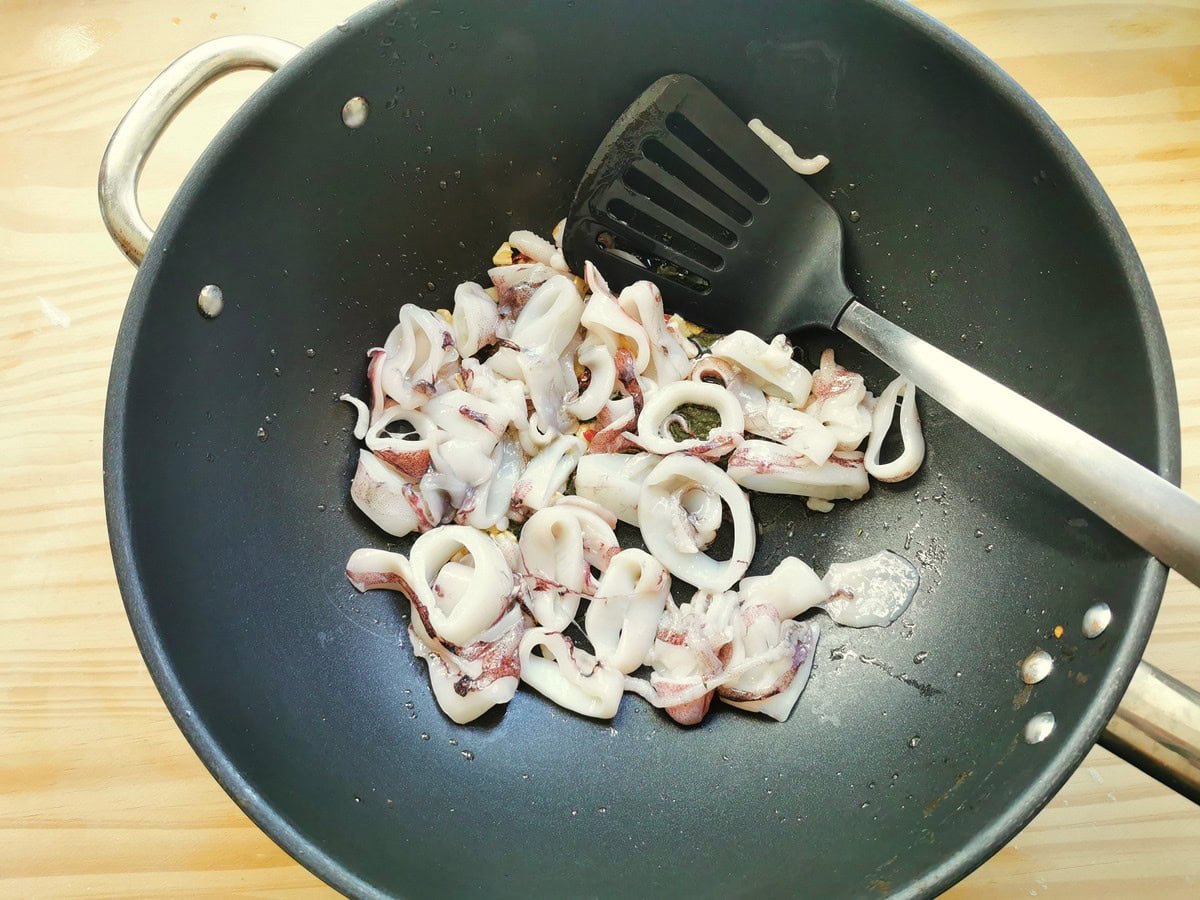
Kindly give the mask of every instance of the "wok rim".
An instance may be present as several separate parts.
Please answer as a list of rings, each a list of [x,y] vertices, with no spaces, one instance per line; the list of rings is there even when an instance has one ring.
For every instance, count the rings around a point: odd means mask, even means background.
[[[137,339],[163,257],[215,160],[226,153],[236,133],[290,84],[304,77],[342,36],[333,28],[306,47],[247,100],[204,151],[173,197],[135,278],[118,330],[107,392],[103,444],[104,493],[108,532],[118,585],[136,642],[158,691],[185,738],[219,784],[249,818],[287,853],[334,889],[351,896],[377,898],[393,896],[365,880],[323,850],[256,792],[200,719],[192,715],[190,702],[161,640],[135,558],[127,501],[131,485],[122,464],[127,440],[125,387],[134,368]],[[1166,334],[1148,278],[1127,230],[1093,171],[1046,111],[1013,79],[979,49],[936,19],[900,0],[862,0],[892,16],[941,47],[981,79],[985,87],[1013,108],[1073,179],[1113,248],[1133,300],[1154,391],[1151,401],[1156,417],[1157,473],[1179,484],[1181,453],[1178,400]],[[1163,596],[1168,569],[1148,556],[1123,642],[1114,653],[1113,678],[1098,690],[1080,725],[1047,762],[1044,770],[990,826],[911,883],[901,887],[895,896],[922,896],[940,893],[966,876],[1008,843],[1048,802],[1081,763],[1119,704],[1146,646]],[[358,12],[352,20],[372,20],[395,4],[382,0]]]

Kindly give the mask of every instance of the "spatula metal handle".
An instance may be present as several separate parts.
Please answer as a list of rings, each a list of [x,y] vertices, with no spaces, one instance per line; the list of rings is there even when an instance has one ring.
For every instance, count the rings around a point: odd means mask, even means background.
[[[1200,585],[1200,503],[1160,476],[1019,394],[910,333],[857,302],[850,303],[837,324],[839,329],[907,378],[956,415],[1058,487],[1194,584]]]
[[[899,327],[855,301],[842,314],[837,327],[980,432],[1050,481],[1194,584],[1200,584],[1200,503],[1160,476],[1026,398]],[[1127,694],[1105,733],[1103,742],[1130,762],[1196,802],[1200,802],[1200,694],[1142,661]]]

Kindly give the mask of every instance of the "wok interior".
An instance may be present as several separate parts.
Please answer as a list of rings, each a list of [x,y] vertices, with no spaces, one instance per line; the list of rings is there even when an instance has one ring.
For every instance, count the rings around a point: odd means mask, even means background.
[[[820,516],[789,497],[753,497],[761,533],[751,575],[794,553],[818,567],[892,547],[920,564],[924,584],[903,620],[889,629],[823,629],[812,681],[784,726],[722,708],[692,731],[630,697],[611,726],[567,714],[524,689],[504,712],[460,728],[440,715],[406,640],[397,597],[355,594],[342,573],[351,550],[364,545],[399,548],[349,505],[353,411],[332,396],[362,390],[366,348],[382,342],[403,302],[449,307],[456,282],[481,277],[494,248],[515,227],[546,233],[567,208],[577,177],[615,115],[655,77],[674,70],[695,74],[744,117],[760,116],[802,153],[826,153],[833,165],[813,181],[847,220],[848,281],[865,302],[1152,466],[1166,465],[1164,410],[1151,404],[1156,363],[1128,273],[1075,175],[1013,104],[911,22],[869,3],[764,3],[742,8],[616,3],[376,6],[288,68],[220,140],[169,214],[134,291],[146,304],[134,341],[121,451],[134,562],[149,617],[183,691],[180,709],[206,727],[228,761],[208,761],[228,777],[233,770],[311,844],[306,861],[350,888],[406,893],[689,892],[701,896],[767,890],[840,896],[932,885],[962,874],[1046,797],[1057,757],[1076,753],[1119,647],[1144,641],[1127,623],[1153,615],[1162,575],[1139,551],[923,397],[929,457],[917,477]],[[887,370],[834,335],[800,337],[810,366],[827,344],[878,391]],[[1032,690],[1019,683],[1017,663],[1038,646],[1055,656],[1055,673]],[[1081,614],[1098,598],[1112,606],[1116,625],[1094,642],[1080,637]],[[1019,738],[1025,721],[1049,709],[1059,724],[1050,741],[1030,747]],[[222,286],[227,308],[211,323],[196,315],[195,295],[208,282]],[[339,110],[355,94],[371,104],[365,126],[347,130]],[[755,297],[732,297],[753,331]]]

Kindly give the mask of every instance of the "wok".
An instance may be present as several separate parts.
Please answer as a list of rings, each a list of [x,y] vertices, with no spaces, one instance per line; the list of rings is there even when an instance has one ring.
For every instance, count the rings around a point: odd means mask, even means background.
[[[1049,799],[1101,733],[1135,672],[1161,598],[1165,568],[927,399],[922,407],[930,454],[918,476],[823,517],[788,497],[754,497],[761,538],[751,573],[766,572],[789,553],[823,566],[891,547],[919,563],[923,588],[901,622],[885,630],[824,630],[811,682],[786,725],[719,709],[698,729],[684,730],[633,698],[609,726],[561,712],[530,691],[467,728],[441,716],[405,639],[403,606],[386,594],[355,595],[342,569],[357,546],[399,548],[346,501],[353,465],[352,410],[331,398],[363,389],[364,349],[379,342],[403,301],[446,307],[456,282],[480,277],[494,247],[514,227],[547,231],[565,210],[583,167],[618,112],[661,73],[693,73],[746,117],[760,116],[798,147],[826,153],[834,164],[812,180],[845,218],[850,288],[878,309],[1171,479],[1179,478],[1178,423],[1170,362],[1154,300],[1129,238],[1094,177],[1042,110],[971,46],[907,6],[881,0],[689,4],[526,2],[500,6],[415,2],[374,5],[294,57],[293,46],[261,36],[215,40],[182,57],[145,92],[118,128],[101,171],[101,206],[111,233],[140,268],[119,333],[109,389],[105,444],[106,502],[115,563],[130,618],[148,666],[182,730],[232,798],[291,854],[350,895],[663,895],[933,893],[958,880],[1011,838]],[[136,174],[159,132],[194,92],[227,69],[283,66],[222,131],[186,180],[153,238],[136,209]],[[1190,795],[1187,688],[1145,669],[1109,733],[1112,744]],[[796,336],[810,364],[824,345],[878,386],[887,369],[834,334]],[[1030,688],[1018,678],[1018,663],[1038,647],[1054,656],[1052,676]],[[1114,624],[1094,641],[1081,636],[1082,613],[1098,600],[1111,606]],[[198,292],[219,285],[226,309],[210,322],[196,313]],[[1041,744],[1022,740],[1027,721],[1052,711],[1057,727]],[[350,129],[341,112],[352,96],[368,100],[367,121]]]

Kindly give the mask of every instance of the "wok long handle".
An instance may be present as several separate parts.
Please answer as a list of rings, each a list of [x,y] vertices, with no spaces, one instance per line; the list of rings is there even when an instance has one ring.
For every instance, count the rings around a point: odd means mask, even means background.
[[[1195,802],[1200,804],[1200,693],[1147,663],[1141,661],[1114,717],[1107,726],[1101,740],[1102,745]]]
[[[100,211],[108,231],[122,252],[137,266],[143,260],[153,232],[141,213],[137,197],[138,181],[148,155],[172,120],[203,88],[224,74],[241,69],[278,70],[301,49],[296,45],[281,39],[258,35],[238,35],[207,41],[182,55],[163,70],[136,100],[117,126],[102,158],[98,187]]]
[[[1188,580],[1200,586],[1200,503],[1160,476],[1026,398],[885,319],[853,300],[840,317],[838,328],[988,438],[1060,488]],[[1200,694],[1143,662],[1105,736],[1123,757],[1200,803]]]

